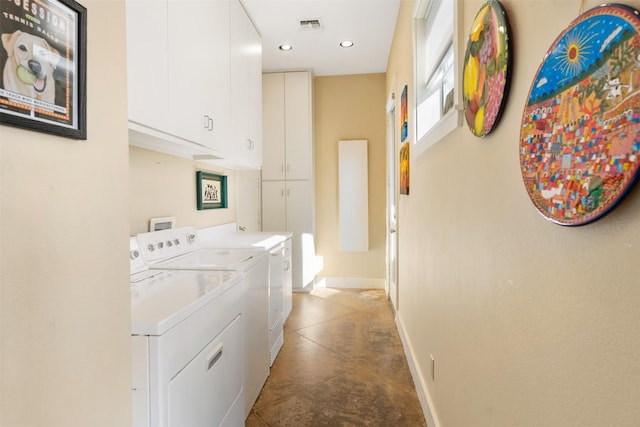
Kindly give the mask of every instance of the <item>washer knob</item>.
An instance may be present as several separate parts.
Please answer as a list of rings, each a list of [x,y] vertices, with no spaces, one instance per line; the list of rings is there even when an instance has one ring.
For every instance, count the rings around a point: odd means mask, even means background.
[[[140,254],[138,250],[132,250],[134,251],[130,251],[130,257],[133,261],[134,260],[139,257]]]
[[[153,244],[149,244],[147,247],[147,248],[149,252],[153,252],[155,250],[155,246]]]

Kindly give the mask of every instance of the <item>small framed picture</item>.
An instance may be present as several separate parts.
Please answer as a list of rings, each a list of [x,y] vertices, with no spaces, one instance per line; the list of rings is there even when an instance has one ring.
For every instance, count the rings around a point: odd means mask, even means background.
[[[71,138],[87,139],[86,119],[86,8],[72,0],[40,0],[36,1],[0,1],[0,33],[2,45],[0,49],[0,65],[3,78],[0,87],[0,123]]]
[[[197,210],[212,209],[227,208],[227,176],[219,175],[202,171],[197,171],[196,175],[197,189]]]
[[[399,193],[403,195],[409,195],[410,181],[410,173],[409,169],[410,165],[410,156],[409,151],[410,147],[410,143],[406,142],[400,149],[400,172]]]

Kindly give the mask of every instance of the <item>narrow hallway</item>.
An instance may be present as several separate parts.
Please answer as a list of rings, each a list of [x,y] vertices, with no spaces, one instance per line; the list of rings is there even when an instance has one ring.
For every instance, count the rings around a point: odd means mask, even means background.
[[[285,325],[284,345],[273,365],[269,376],[246,422],[246,427],[305,426],[404,426],[418,427],[426,425],[394,321],[393,310],[383,290],[319,288],[310,293],[294,293],[293,298],[293,309]]]

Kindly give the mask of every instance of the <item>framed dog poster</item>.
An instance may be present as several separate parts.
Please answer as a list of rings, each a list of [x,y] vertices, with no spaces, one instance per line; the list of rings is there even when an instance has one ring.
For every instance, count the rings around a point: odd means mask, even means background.
[[[0,34],[2,45],[0,52],[0,66],[2,70],[0,88],[0,123],[77,139],[86,139],[86,8],[72,0],[2,0],[0,4]]]
[[[197,193],[197,210],[212,209],[227,208],[227,178],[226,176],[200,171],[196,171]]]

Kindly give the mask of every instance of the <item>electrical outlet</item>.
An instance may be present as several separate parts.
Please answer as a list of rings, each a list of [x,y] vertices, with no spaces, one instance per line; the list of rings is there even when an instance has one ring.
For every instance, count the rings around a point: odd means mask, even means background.
[[[432,354],[430,354],[430,372],[432,381],[435,381],[435,360]]]

